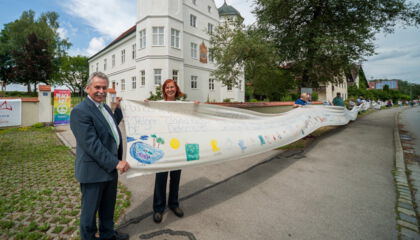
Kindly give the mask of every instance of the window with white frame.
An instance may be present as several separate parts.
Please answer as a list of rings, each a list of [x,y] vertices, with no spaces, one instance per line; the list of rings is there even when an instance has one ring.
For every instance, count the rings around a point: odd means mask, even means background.
[[[238,88],[241,92],[242,88],[242,80],[239,80],[238,83]]]
[[[125,61],[125,49],[121,51],[121,63],[123,64]]]
[[[154,69],[154,84],[156,85],[160,85],[162,80],[162,69]]]
[[[140,82],[141,86],[145,86],[145,70],[141,70],[140,73]]]
[[[198,77],[196,76],[191,76],[191,88],[193,89],[197,89],[197,83]]]
[[[211,51],[209,51],[208,56],[208,58],[210,62],[214,62],[213,52]]]
[[[126,88],[125,83],[125,79],[122,79],[121,82],[121,91],[125,91]]]
[[[99,63],[96,63],[96,72],[100,71],[99,70]]]
[[[175,48],[179,48],[180,46],[180,31],[179,31],[175,29],[171,29],[171,47]]]
[[[191,56],[193,59],[197,59],[197,55],[198,55],[197,53],[198,49],[198,45],[195,43],[191,43]]]
[[[139,45],[140,49],[144,49],[146,46],[146,29],[144,29],[140,31],[139,34]]]
[[[153,27],[152,29],[152,33],[153,45],[156,46],[163,46],[164,44],[164,27]]]
[[[134,89],[132,90],[136,89],[137,84],[136,79],[136,78],[134,75],[132,78],[132,88],[130,89]]]
[[[173,70],[172,74],[172,78],[176,83],[178,80],[178,70]]]
[[[112,57],[112,68],[115,67],[115,54],[113,54]]]
[[[104,71],[106,71],[107,67],[107,59],[105,58],[103,63],[104,65]]]
[[[228,85],[227,88],[228,91],[232,91],[232,85]]]
[[[135,59],[136,57],[136,44],[133,44],[132,47],[132,59]]]
[[[194,15],[190,14],[190,26],[195,27],[196,27],[196,23],[197,17]]]
[[[214,88],[214,84],[215,80],[213,79],[209,79],[209,90],[212,90],[213,92]]]
[[[210,23],[208,23],[208,34],[212,34],[213,30],[213,25]]]
[[[211,13],[211,6],[208,6],[208,12]]]

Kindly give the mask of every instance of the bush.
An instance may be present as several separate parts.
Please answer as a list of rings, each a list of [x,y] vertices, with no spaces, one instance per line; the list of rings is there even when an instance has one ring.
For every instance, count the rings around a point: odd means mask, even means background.
[[[318,101],[319,97],[317,92],[313,92],[311,96],[311,100],[314,101]]]
[[[224,102],[228,103],[232,101],[231,100],[230,98],[227,98],[223,99],[223,103]]]
[[[41,128],[45,126],[45,124],[40,122],[36,123],[31,126],[34,128]]]
[[[6,97],[38,97],[38,93],[36,92],[29,92],[31,93],[25,92],[13,91],[10,91],[6,92],[2,92],[1,96],[2,95]]]

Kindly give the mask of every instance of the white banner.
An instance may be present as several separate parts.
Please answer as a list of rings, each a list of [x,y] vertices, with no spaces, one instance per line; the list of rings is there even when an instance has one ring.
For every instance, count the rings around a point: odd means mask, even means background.
[[[179,169],[192,166],[208,164],[237,159],[261,153],[286,145],[299,139],[324,126],[339,125],[344,125],[357,118],[358,111],[363,105],[355,107],[350,111],[342,107],[309,105],[279,114],[264,114],[252,111],[235,108],[206,104],[196,104],[189,102],[146,102],[124,100],[122,106],[127,137],[127,151],[126,158],[132,168],[127,172],[127,177],[133,177],[158,172]]]
[[[22,103],[21,99],[0,99],[0,127],[19,126],[21,125],[22,105]]]

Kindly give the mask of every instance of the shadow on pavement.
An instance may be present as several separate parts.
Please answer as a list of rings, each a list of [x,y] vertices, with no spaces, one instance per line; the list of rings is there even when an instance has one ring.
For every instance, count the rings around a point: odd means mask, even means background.
[[[208,185],[212,182],[206,178],[198,178],[183,185],[182,188],[187,188],[190,186],[199,184],[202,186],[207,186],[188,195],[180,198],[181,206],[184,210],[186,217],[198,214],[202,211],[232,198],[258,185],[289,166],[299,159],[304,158],[303,150],[288,150],[274,157],[268,159],[252,166],[247,169],[221,181]],[[154,223],[152,219],[153,212],[151,211],[142,215],[125,221],[120,224],[118,229],[124,231],[128,231],[132,234],[138,234],[147,232],[158,229],[163,229],[172,222],[179,220],[169,211],[165,211],[163,222],[159,224]],[[140,212],[144,205],[152,201],[153,196],[150,196],[140,204],[137,208],[132,210],[128,215],[135,215],[135,212]]]

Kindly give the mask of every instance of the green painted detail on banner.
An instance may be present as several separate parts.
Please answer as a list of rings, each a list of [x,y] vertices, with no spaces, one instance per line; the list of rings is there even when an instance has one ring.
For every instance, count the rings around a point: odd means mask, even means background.
[[[200,159],[199,152],[199,144],[186,144],[185,147],[187,157],[187,161],[199,160]]]
[[[264,140],[263,136],[258,136],[261,144],[262,145],[266,144],[265,140]]]

